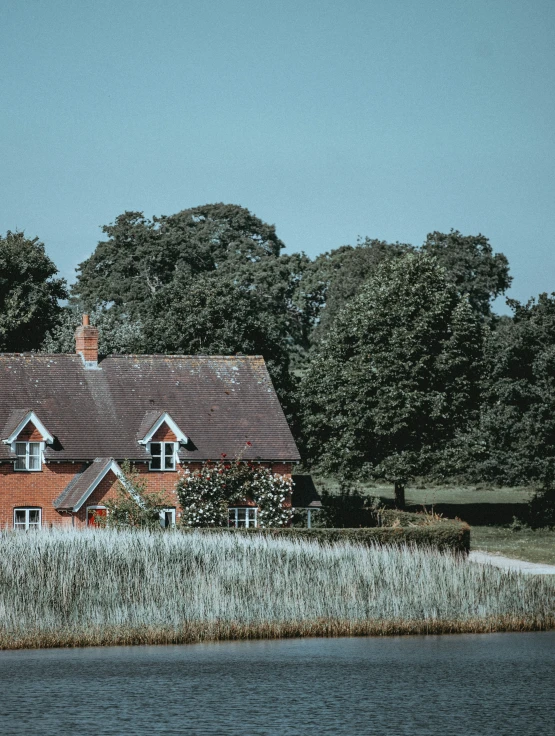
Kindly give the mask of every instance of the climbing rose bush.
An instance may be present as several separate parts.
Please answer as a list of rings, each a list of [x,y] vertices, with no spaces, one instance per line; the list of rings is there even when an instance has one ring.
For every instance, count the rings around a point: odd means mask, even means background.
[[[290,498],[292,487],[292,481],[264,467],[238,461],[227,463],[223,460],[213,464],[208,464],[196,471],[185,471],[178,481],[176,491],[182,509],[181,524],[190,527],[228,527],[228,507],[244,505],[251,502],[258,507],[258,526],[262,528],[287,526],[291,519],[292,510],[289,504],[284,505]]]

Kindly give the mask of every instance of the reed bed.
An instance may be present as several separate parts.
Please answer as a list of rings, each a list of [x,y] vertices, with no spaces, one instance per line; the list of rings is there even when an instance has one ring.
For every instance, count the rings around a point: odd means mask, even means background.
[[[528,576],[469,563],[464,558],[420,548],[396,547],[368,547],[342,543],[323,545],[305,541],[225,534],[133,532],[103,530],[71,531],[54,530],[35,533],[6,532],[0,534],[0,648],[172,643],[233,639],[315,636],[371,635],[541,630],[555,627],[555,581],[546,576]]]

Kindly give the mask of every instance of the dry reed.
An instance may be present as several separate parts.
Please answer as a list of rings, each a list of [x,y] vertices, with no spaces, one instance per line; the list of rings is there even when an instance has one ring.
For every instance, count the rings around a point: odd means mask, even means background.
[[[551,578],[533,577],[468,563],[464,558],[420,548],[361,547],[348,544],[320,545],[308,542],[235,535],[95,531],[53,531],[26,534],[10,532],[0,534],[0,648],[20,648],[125,644],[156,644],[286,637],[423,634],[542,630],[555,627],[555,582]]]

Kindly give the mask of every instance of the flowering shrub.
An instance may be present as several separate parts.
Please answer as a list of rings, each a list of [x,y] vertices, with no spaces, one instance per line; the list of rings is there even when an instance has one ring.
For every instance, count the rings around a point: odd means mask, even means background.
[[[177,482],[176,490],[182,509],[181,524],[190,527],[201,527],[205,526],[224,527],[228,526],[228,507],[252,504],[258,507],[258,526],[263,528],[287,526],[292,516],[292,508],[284,503],[289,499],[292,488],[292,481],[264,467],[234,461],[230,463],[222,460],[195,471],[186,471]]]

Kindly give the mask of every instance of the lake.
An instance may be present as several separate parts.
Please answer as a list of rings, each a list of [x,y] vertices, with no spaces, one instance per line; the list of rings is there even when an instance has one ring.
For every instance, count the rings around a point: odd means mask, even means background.
[[[0,733],[49,736],[118,734],[191,734],[308,736],[319,734],[436,736],[520,736],[555,733],[555,632],[540,633],[377,638],[314,639],[221,643],[183,646],[127,647],[0,652]]]

